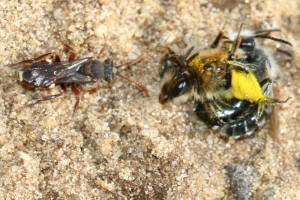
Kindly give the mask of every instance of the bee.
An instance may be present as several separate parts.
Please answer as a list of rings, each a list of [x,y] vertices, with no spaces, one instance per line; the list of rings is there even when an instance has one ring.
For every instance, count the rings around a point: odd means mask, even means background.
[[[112,60],[106,59],[103,61],[93,57],[89,57],[80,59],[76,59],[76,53],[74,48],[70,45],[64,44],[65,48],[71,51],[68,61],[61,61],[60,56],[56,53],[47,53],[36,58],[35,59],[22,61],[11,66],[16,66],[27,63],[31,63],[30,64],[22,68],[19,73],[19,81],[25,88],[47,90],[59,85],[62,90],[57,94],[45,96],[28,106],[34,105],[42,101],[50,100],[64,95],[68,86],[70,86],[76,97],[76,102],[74,106],[74,112],[78,108],[80,100],[80,89],[81,85],[94,83],[100,80],[104,80],[109,83],[113,81],[116,75],[135,85],[144,92],[147,97],[149,94],[147,88],[140,83],[128,77],[116,72],[114,69],[123,66],[130,66],[140,62],[143,58],[143,54],[134,60],[125,63],[118,66],[114,66]],[[97,89],[93,88],[87,91],[93,92]],[[105,48],[103,47],[100,52],[98,58]]]
[[[220,32],[212,44],[210,48],[193,53],[193,47],[188,50],[184,55],[178,55],[169,49],[169,53],[163,57],[162,62],[163,68],[160,74],[162,86],[159,98],[160,103],[164,104],[173,99],[184,102],[191,98],[197,103],[196,113],[200,119],[210,126],[218,126],[222,135],[239,137],[246,135],[250,135],[256,130],[264,125],[267,117],[271,112],[271,105],[275,103],[282,103],[288,100],[282,101],[272,96],[272,82],[276,74],[277,66],[269,52],[256,41],[259,38],[264,38],[291,45],[288,41],[270,36],[270,33],[280,31],[279,29],[252,31],[241,31],[242,25],[238,32],[225,37],[223,30]]]

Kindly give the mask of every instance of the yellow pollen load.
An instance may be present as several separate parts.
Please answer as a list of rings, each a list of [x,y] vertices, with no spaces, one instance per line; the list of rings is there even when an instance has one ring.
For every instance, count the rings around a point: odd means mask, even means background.
[[[197,57],[195,58],[187,64],[196,71],[198,75],[202,74],[204,72],[203,68],[204,64],[201,58],[199,57]]]
[[[203,75],[210,76],[211,74],[212,73],[205,69],[204,70],[204,66],[212,64],[216,62],[226,62],[228,56],[228,52],[225,52],[218,49],[212,49],[208,50],[204,50],[199,52],[199,55],[198,55],[189,62],[188,65],[195,70],[198,75],[199,76],[203,77]],[[189,58],[190,57],[187,57],[187,61]]]
[[[263,94],[261,90],[261,88],[255,76],[252,72],[247,71],[249,72],[238,71],[232,68],[231,73],[232,78],[231,83],[231,91],[234,97],[240,100],[247,100],[253,102],[263,102],[267,100],[267,99]]]

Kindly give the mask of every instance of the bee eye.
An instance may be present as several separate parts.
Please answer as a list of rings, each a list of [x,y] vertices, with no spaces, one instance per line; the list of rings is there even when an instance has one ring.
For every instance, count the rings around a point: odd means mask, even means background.
[[[160,93],[159,98],[160,103],[164,104],[165,103],[172,99],[180,96],[189,93],[193,87],[194,79],[189,72],[185,71],[183,72],[177,72],[172,78],[172,79],[165,83],[162,88]]]
[[[186,79],[184,78],[186,77],[183,77],[180,79],[175,83],[173,88],[171,92],[172,97],[177,97],[181,95],[186,91],[188,84]]]

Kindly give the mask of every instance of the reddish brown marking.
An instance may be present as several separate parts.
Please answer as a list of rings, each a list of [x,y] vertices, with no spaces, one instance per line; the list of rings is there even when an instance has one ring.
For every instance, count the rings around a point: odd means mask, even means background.
[[[77,53],[75,49],[75,48],[70,45],[63,43],[64,47],[70,51],[71,53],[68,59],[70,61],[74,61],[76,59]]]
[[[130,61],[114,67],[117,68],[124,66],[128,67],[134,65],[144,59],[144,55],[142,53],[140,56],[135,59]]]
[[[105,42],[98,55],[97,58],[101,58],[100,57],[103,53],[106,47],[106,42],[107,44],[106,39],[106,38],[104,35],[104,40]]]
[[[71,88],[73,93],[75,94],[76,100],[74,107],[74,114],[75,112],[78,108],[81,98],[80,97],[80,90],[74,85],[72,85]]]
[[[122,78],[135,85],[144,92],[146,96],[150,96],[149,93],[148,89],[143,85],[140,83],[136,81],[129,78],[130,77],[124,76],[122,75],[117,73],[116,75]]]
[[[92,88],[90,89],[86,89],[83,91],[90,93],[88,94],[92,94],[96,92],[97,90],[97,88]]]
[[[166,54],[168,54],[171,55],[176,53],[170,48],[165,46],[157,45],[155,48],[155,49],[162,48],[165,53]]]
[[[150,96],[149,93],[148,89],[145,86],[138,82],[134,80],[129,78],[129,77],[122,75],[118,73],[116,73],[116,75],[135,85],[144,92],[146,96]],[[134,65],[142,60],[143,60],[144,56],[142,53],[140,56],[135,59],[120,65],[114,67],[117,68],[118,68],[122,66],[128,66],[126,67],[133,65]]]
[[[53,62],[60,62],[60,60],[61,60],[59,55],[55,53],[51,56],[53,58],[51,59],[55,61]]]

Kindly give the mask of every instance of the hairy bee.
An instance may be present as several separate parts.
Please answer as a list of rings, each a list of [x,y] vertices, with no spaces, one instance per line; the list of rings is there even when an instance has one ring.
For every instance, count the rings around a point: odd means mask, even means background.
[[[292,45],[287,41],[269,36],[271,32],[279,31],[277,28],[270,30],[262,30],[254,32],[250,31],[240,31],[227,37],[221,31],[214,42],[209,49],[205,49],[196,53],[192,53],[193,47],[188,50],[185,55],[177,55],[170,50],[168,54],[162,59],[163,69],[161,73],[162,85],[159,101],[163,104],[173,99],[178,99],[185,101],[191,98],[195,100],[197,104],[196,113],[205,123],[211,126],[220,126],[222,134],[229,136],[235,136],[250,135],[259,127],[264,126],[266,118],[272,110],[269,104],[285,102],[272,97],[272,81],[276,73],[277,66],[266,49],[262,47],[256,42],[256,38],[266,38],[286,44]]]

